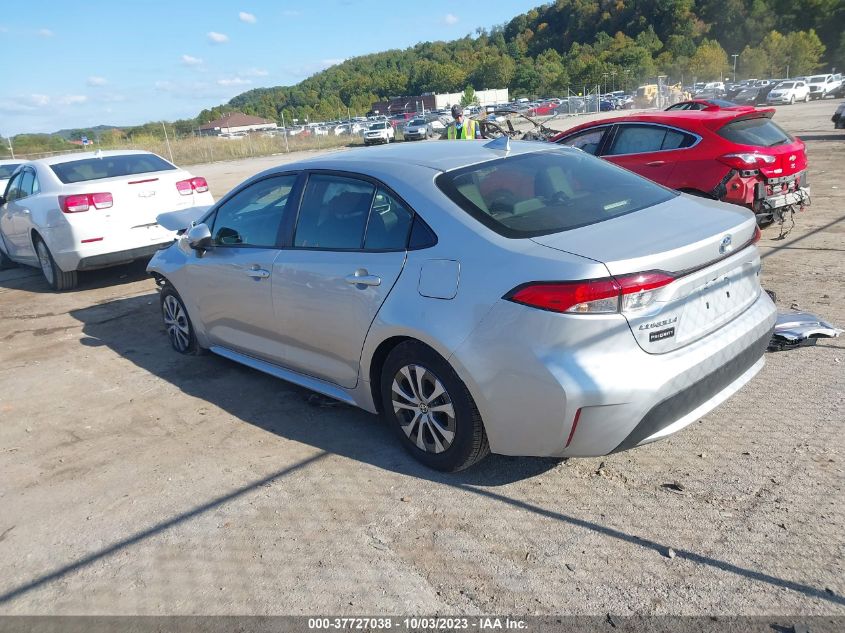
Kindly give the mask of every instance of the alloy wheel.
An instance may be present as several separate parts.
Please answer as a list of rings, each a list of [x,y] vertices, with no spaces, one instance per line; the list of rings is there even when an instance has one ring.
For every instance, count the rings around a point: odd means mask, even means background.
[[[180,352],[184,352],[188,350],[190,345],[190,326],[184,309],[176,297],[172,295],[167,295],[162,304],[163,319],[169,337],[174,348]]]
[[[393,409],[402,430],[415,446],[426,453],[442,453],[450,447],[455,438],[456,428],[456,420],[453,402],[441,380],[430,370],[420,365],[410,364],[399,369],[392,382],[391,395]]]

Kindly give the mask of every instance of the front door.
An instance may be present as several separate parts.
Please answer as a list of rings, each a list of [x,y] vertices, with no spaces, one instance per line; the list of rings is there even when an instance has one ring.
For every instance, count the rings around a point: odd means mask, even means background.
[[[375,182],[332,173],[311,173],[305,187],[292,247],[282,251],[276,260],[273,272],[274,310],[284,336],[286,363],[291,369],[350,388],[357,384],[361,351],[368,331],[380,307],[395,283],[404,265],[412,213],[392,192]]]
[[[190,293],[211,343],[283,365],[283,349],[279,342],[280,333],[274,316],[272,289],[275,261],[279,253],[281,236],[295,209],[292,195],[298,174],[286,174],[263,179],[247,186],[222,203],[208,222],[212,235],[212,245],[200,256],[193,257],[188,265],[188,279],[192,287]]]

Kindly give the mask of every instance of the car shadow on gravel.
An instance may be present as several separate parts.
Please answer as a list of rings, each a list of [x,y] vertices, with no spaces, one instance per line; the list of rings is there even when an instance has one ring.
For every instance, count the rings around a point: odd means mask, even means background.
[[[70,315],[83,323],[81,344],[88,346],[106,346],[150,373],[169,382],[185,393],[218,407],[238,419],[289,439],[408,476],[469,485],[501,486],[546,472],[559,464],[561,460],[538,458],[516,458],[492,455],[474,468],[455,474],[438,473],[422,466],[405,453],[391,430],[376,416],[210,353],[199,356],[184,356],[172,351],[160,319],[158,296],[155,292],[71,311]]]
[[[147,260],[140,260],[122,265],[91,271],[80,272],[78,277],[79,281],[77,288],[64,292],[69,293],[117,286],[142,280],[148,277],[146,270]],[[19,290],[24,290],[37,293],[54,293],[47,283],[39,269],[22,265],[0,271],[0,288]]]
[[[492,456],[474,468],[458,474],[443,474],[423,468],[403,452],[390,431],[374,416],[353,408],[312,398],[310,392],[215,356],[180,356],[171,350],[159,321],[156,295],[147,294],[70,312],[83,324],[83,346],[105,346],[190,395],[220,407],[236,418],[282,436],[318,448],[316,454],[215,498],[206,501],[84,556],[69,564],[0,593],[0,604],[4,604],[116,553],[317,463],[333,453],[411,477],[430,480],[573,527],[632,545],[784,590],[790,590],[834,605],[845,606],[845,598],[829,589],[790,580],[693,551],[678,548],[556,509],[504,494],[500,486],[542,473],[554,467],[557,462],[549,460]]]

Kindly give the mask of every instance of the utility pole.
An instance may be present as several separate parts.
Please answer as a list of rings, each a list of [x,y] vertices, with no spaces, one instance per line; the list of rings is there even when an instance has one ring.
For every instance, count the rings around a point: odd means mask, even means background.
[[[733,79],[734,83],[735,83],[737,79],[736,72],[737,59],[739,55],[740,54],[732,54],[733,60]]]
[[[12,144],[11,137],[6,137],[7,139],[9,149],[11,156],[12,159],[15,159],[15,157]]]
[[[281,115],[282,119],[283,132],[284,139],[285,141],[286,153],[289,153],[288,136],[288,132],[286,128],[284,113],[282,111]]]
[[[171,146],[170,145],[166,127],[163,121],[162,122],[162,127],[164,132],[166,144],[170,158],[171,163],[175,163],[174,162]]]

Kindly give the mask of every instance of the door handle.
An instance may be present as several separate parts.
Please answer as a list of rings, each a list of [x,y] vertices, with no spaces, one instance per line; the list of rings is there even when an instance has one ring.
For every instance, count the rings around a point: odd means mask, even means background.
[[[261,279],[270,277],[270,271],[263,269],[256,265],[254,265],[249,269],[245,271],[246,275],[256,279]]]
[[[651,166],[653,167],[657,166],[661,166],[665,164],[665,161],[661,160],[654,160],[656,161],[651,161],[646,163],[647,166]]]
[[[347,283],[352,285],[375,286],[380,286],[382,279],[376,275],[370,275],[366,269],[358,269],[354,274],[348,275],[344,278]]]

